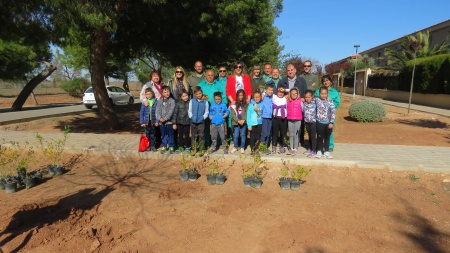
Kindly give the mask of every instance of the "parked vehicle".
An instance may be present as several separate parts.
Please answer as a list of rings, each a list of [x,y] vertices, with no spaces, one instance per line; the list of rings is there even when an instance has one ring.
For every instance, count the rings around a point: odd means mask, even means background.
[[[134,102],[134,98],[132,94],[119,87],[115,86],[106,86],[106,87],[110,101],[113,106],[115,105],[122,104],[133,104]],[[96,103],[92,87],[90,87],[84,92],[83,99],[83,104],[84,104],[86,108],[91,109]]]

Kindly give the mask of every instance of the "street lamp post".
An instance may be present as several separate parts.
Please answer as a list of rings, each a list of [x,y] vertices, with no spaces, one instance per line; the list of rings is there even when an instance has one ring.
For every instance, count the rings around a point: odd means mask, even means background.
[[[359,45],[354,45],[355,49],[356,47],[355,61],[354,80],[354,86],[353,97],[355,97],[356,82],[356,78],[357,62],[357,56],[358,48],[361,46]]]

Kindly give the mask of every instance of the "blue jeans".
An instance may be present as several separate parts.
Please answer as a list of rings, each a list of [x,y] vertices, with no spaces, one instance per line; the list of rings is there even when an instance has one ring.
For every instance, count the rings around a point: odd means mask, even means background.
[[[173,125],[171,124],[161,124],[160,127],[162,139],[162,145],[165,149],[166,148],[168,144],[170,148],[173,148],[174,146],[174,134]]]
[[[265,143],[268,148],[270,140],[270,139],[272,131],[272,118],[263,118],[262,128],[262,132],[260,140],[260,142]]]
[[[152,125],[152,123],[148,123],[150,124],[145,127],[145,133],[150,142],[150,147],[155,147],[156,138],[155,135],[156,131],[155,126]]]
[[[241,148],[245,149],[246,134],[247,126],[246,124],[244,125],[238,125],[233,127],[234,136],[233,140],[234,144],[234,147],[237,148],[238,146],[239,137],[240,135],[241,143]]]

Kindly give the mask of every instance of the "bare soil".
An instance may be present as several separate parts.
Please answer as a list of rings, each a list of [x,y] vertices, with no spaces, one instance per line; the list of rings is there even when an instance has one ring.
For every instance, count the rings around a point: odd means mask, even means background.
[[[161,160],[149,160],[127,157],[119,157],[113,154],[100,156],[89,153],[76,154],[66,153],[64,162],[68,172],[59,177],[46,176],[47,181],[29,190],[21,190],[13,194],[0,193],[0,247],[5,252],[439,252],[450,252],[450,175],[419,172],[393,172],[385,170],[321,167],[311,167],[312,171],[305,179],[298,192],[280,189],[277,179],[280,175],[281,164],[270,164],[261,189],[244,188],[241,176],[241,164],[220,164],[228,169],[228,179],[223,186],[208,186],[206,180],[207,168],[200,169],[201,177],[195,182],[181,182],[178,175],[179,161]],[[388,106],[388,117],[384,123],[362,124],[347,119],[347,110],[352,99],[343,98],[343,104],[339,111],[336,133],[336,142],[444,146],[450,146],[450,120],[444,117],[417,112],[407,115],[405,109]],[[95,111],[87,114],[34,121],[2,127],[9,130],[60,131],[64,125],[70,125],[75,132],[101,132],[100,128],[92,130],[92,124],[98,122],[98,115]],[[139,133],[141,129],[137,123],[138,105],[116,107],[122,126],[117,134]]]

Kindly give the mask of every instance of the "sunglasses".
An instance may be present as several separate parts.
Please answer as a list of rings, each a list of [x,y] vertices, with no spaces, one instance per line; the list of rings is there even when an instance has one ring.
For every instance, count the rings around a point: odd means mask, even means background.
[[[226,72],[226,70],[219,70],[219,72]]]
[[[311,65],[304,65],[304,67],[311,67]]]
[[[174,73],[183,73],[183,71],[177,71]]]
[[[242,69],[244,67],[240,66],[234,66],[235,69]]]

